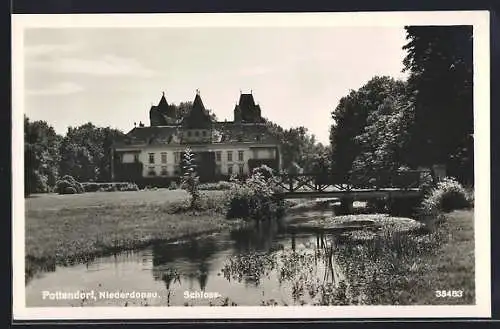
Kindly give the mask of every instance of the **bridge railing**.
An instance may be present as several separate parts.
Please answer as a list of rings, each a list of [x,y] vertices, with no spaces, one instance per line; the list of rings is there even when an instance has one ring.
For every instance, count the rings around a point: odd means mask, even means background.
[[[311,173],[289,174],[281,174],[277,175],[277,184],[287,192],[312,191],[321,192],[330,189],[342,190],[359,189],[381,189],[388,188],[407,189],[420,188],[422,179],[431,174],[425,171],[415,170],[410,170],[406,171],[383,172],[373,175],[350,175],[350,176],[326,173]],[[431,175],[429,179],[433,179]]]

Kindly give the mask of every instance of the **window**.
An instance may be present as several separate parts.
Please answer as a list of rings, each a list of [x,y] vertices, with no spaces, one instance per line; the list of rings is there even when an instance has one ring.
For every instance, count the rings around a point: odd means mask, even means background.
[[[238,151],[238,161],[244,161],[244,151]]]
[[[194,134],[196,137],[199,137],[199,131],[195,131]]]
[[[204,137],[208,136],[207,135],[207,131],[202,131],[203,138]]]
[[[134,154],[134,161],[135,163],[139,162],[139,154]]]
[[[228,165],[227,172],[229,176],[233,175],[233,167],[232,165]]]
[[[180,152],[174,152],[174,159],[175,163],[180,163]]]
[[[221,151],[217,151],[216,154],[216,161],[219,162],[221,161],[221,153],[222,153]]]
[[[152,167],[152,166],[148,168],[148,175],[150,176],[154,176],[156,175],[155,168],[156,167]]]
[[[232,156],[233,155],[232,151],[228,151],[227,154],[227,160],[228,162],[232,162],[233,161]]]
[[[191,131],[188,131],[187,134],[188,137],[191,137],[192,133]]]
[[[163,176],[167,176],[168,174],[167,168],[166,166],[162,166],[161,169],[161,175]]]
[[[167,164],[167,154],[166,152],[162,152],[161,155],[161,163],[165,164],[166,162]]]
[[[149,162],[150,164],[154,164],[155,162],[155,154],[153,153],[149,153]]]
[[[239,164],[239,174],[242,175],[244,174],[244,166],[243,164]]]

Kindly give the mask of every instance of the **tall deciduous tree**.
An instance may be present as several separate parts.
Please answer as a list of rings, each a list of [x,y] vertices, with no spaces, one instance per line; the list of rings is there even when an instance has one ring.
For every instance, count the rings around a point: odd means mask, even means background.
[[[78,127],[69,127],[66,135],[61,144],[60,151],[61,155],[60,170],[62,175],[70,175],[74,177],[79,181],[110,181],[110,177],[111,147],[113,139],[124,134],[120,131],[109,127],[103,128],[94,126],[92,123],[87,123]]]
[[[338,106],[332,113],[332,118],[334,122],[330,130],[330,139],[332,150],[332,169],[333,173],[340,180],[344,182],[348,180],[352,173],[353,165],[354,161],[363,150],[362,144],[356,138],[365,132],[365,128],[369,123],[369,119],[374,121],[377,116],[378,109],[384,106],[387,99],[396,95],[403,95],[405,91],[405,83],[386,76],[374,77],[357,91],[352,90],[348,95],[340,99]]]
[[[58,164],[60,159],[58,150],[62,137],[55,132],[55,130],[44,121],[37,121],[31,122],[25,115],[24,120],[24,148],[25,194],[40,192],[47,192],[50,186],[54,186],[58,176]]]
[[[283,169],[292,172],[297,171],[299,167],[306,172],[310,172],[314,170],[315,158],[319,147],[314,134],[310,134],[306,128],[301,126],[284,129],[280,126],[266,119],[265,121],[271,134],[278,140],[281,146],[282,158],[283,163],[282,164]]]
[[[379,108],[368,115],[367,124],[362,133],[354,138],[360,148],[360,154],[357,155],[353,164],[353,172],[361,176],[378,179],[383,179],[388,177],[387,175],[403,166],[407,166],[406,159],[408,150],[409,130],[413,123],[413,108],[412,104],[405,95],[396,95],[387,97]]]
[[[404,47],[407,52],[404,62],[405,69],[410,73],[408,81],[413,98],[415,109],[415,123],[413,128],[410,148],[413,156],[409,159],[413,165],[424,165],[443,164],[447,165],[449,174],[458,177],[461,181],[473,182],[473,63],[472,59],[473,47],[472,26],[411,26],[405,28],[408,42]]]

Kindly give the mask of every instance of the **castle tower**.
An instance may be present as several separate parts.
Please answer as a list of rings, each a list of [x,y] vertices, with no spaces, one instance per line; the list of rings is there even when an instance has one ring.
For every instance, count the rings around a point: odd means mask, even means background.
[[[234,122],[251,123],[258,123],[262,122],[261,111],[260,106],[255,104],[254,98],[252,93],[248,94],[244,94],[240,94],[240,98],[238,103],[235,107],[234,112]]]

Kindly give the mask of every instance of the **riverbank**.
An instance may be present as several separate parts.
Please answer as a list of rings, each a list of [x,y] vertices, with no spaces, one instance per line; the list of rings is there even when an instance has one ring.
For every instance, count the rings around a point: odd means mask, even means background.
[[[49,269],[57,264],[68,264],[85,261],[100,256],[126,250],[141,248],[158,241],[169,241],[230,229],[243,223],[239,220],[228,220],[223,213],[213,210],[207,210],[196,212],[178,212],[175,207],[179,201],[159,203],[139,202],[133,198],[134,202],[128,203],[121,198],[117,198],[117,202],[113,204],[108,202],[104,205],[77,207],[70,204],[73,202],[62,203],[65,207],[48,207],[39,209],[27,208],[25,220],[25,239],[26,273],[27,279],[39,269]],[[142,193],[140,192],[122,192],[126,193]],[[74,198],[79,196],[69,196]]]
[[[444,222],[439,225],[437,229],[441,231],[441,236],[443,241],[433,254],[420,260],[414,267],[415,273],[415,285],[411,288],[410,293],[414,295],[414,299],[421,304],[475,304],[475,259],[474,252],[475,248],[474,231],[474,209],[470,210],[461,210],[446,214]],[[444,296],[436,296],[439,290],[447,292]],[[453,291],[459,292],[453,295]]]
[[[346,276],[350,290],[350,297],[349,304],[392,305],[399,305],[410,304],[414,305],[467,304],[474,304],[475,300],[474,224],[474,210],[461,210],[445,214],[444,219],[433,232],[422,234],[395,234],[389,231],[384,232],[379,236],[361,243],[348,243],[342,250],[340,262],[348,270]]]

